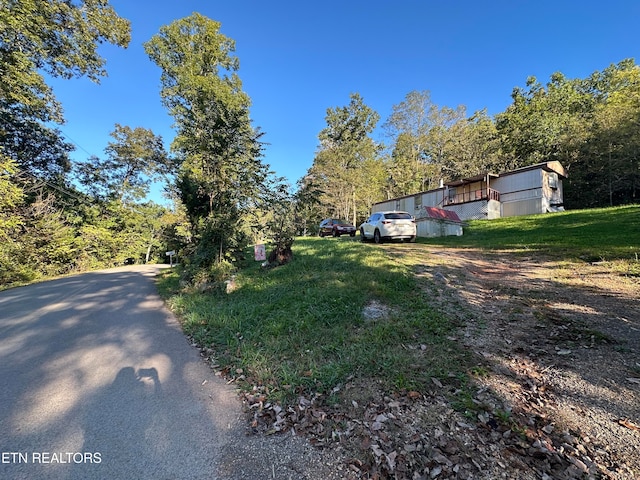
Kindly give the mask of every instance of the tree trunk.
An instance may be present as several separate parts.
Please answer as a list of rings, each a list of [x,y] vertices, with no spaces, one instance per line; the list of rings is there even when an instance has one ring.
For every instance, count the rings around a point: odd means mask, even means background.
[[[354,187],[352,192],[353,198],[352,196],[353,204],[353,219],[352,224],[356,227],[357,217],[356,196],[356,192]]]
[[[613,200],[612,181],[613,174],[612,167],[612,154],[611,150],[612,148],[610,143],[609,145],[608,159],[609,163],[609,198],[610,206],[613,206]]]
[[[293,258],[293,255],[291,245],[286,245],[284,246],[276,246],[269,255],[268,260],[269,266],[276,266],[283,265],[290,262]]]

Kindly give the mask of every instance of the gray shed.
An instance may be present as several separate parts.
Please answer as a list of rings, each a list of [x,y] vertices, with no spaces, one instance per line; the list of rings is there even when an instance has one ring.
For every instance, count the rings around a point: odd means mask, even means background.
[[[463,226],[461,221],[456,212],[450,211],[435,207],[424,207],[417,211],[415,215],[417,230],[417,236],[422,237],[461,236],[463,233]]]

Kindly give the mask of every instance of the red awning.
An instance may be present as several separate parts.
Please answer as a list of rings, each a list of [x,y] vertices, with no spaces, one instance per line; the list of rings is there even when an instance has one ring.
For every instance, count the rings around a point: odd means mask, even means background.
[[[461,223],[461,220],[456,212],[435,207],[424,207],[426,211],[429,218],[440,220],[447,220],[452,222]]]

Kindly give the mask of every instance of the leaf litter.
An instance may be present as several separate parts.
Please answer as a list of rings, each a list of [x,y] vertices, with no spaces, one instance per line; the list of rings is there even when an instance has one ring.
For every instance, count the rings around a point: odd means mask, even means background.
[[[347,466],[344,479],[543,479],[599,479],[628,480],[640,478],[640,426],[640,394],[636,377],[628,375],[639,371],[640,311],[636,302],[640,292],[638,279],[621,278],[605,273],[584,267],[560,268],[556,265],[503,254],[490,258],[479,252],[442,249],[414,269],[437,306],[449,314],[461,316],[463,327],[454,339],[475,352],[487,374],[474,376],[474,388],[464,407],[453,408],[452,399],[462,393],[446,378],[433,378],[423,392],[403,391],[390,394],[352,377],[347,384],[334,387],[346,401],[333,405],[321,394],[300,395],[295,402],[285,408],[269,402],[266,388],[258,385],[241,394],[250,418],[249,433],[270,435],[288,432],[305,437],[317,448],[341,452]],[[365,318],[376,321],[390,313],[377,301],[364,312]]]

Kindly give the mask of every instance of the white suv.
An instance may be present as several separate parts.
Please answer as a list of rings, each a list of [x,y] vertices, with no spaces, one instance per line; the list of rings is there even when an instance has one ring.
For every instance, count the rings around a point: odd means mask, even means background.
[[[361,240],[363,241],[372,239],[376,243],[381,243],[385,240],[404,240],[414,242],[416,238],[416,225],[414,217],[407,212],[399,211],[384,211],[373,213],[360,227]]]

